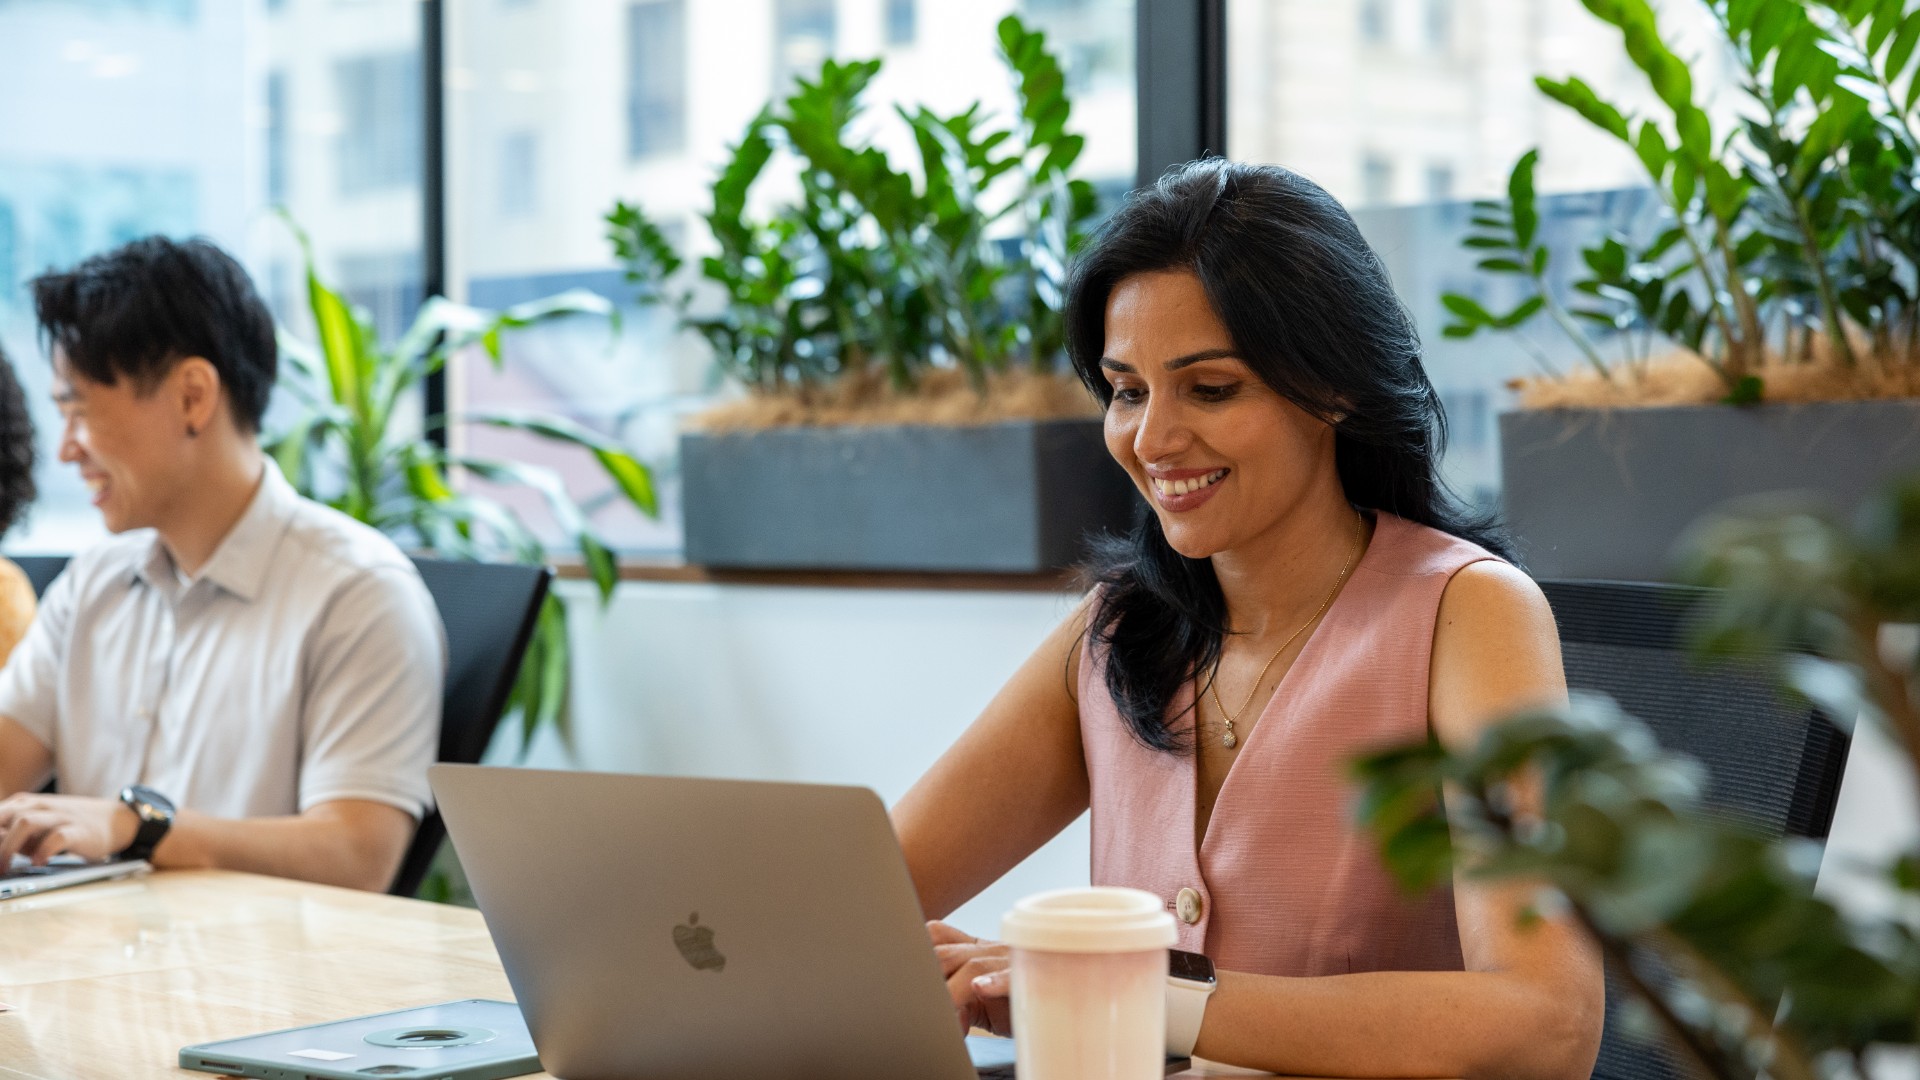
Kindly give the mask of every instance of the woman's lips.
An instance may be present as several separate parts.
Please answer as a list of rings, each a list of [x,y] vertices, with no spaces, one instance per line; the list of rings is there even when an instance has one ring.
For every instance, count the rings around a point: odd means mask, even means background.
[[[1171,512],[1178,513],[1190,511],[1197,508],[1213,497],[1220,484],[1230,473],[1229,469],[1222,468],[1204,472],[1196,472],[1169,477],[1149,477],[1149,484],[1159,505]]]

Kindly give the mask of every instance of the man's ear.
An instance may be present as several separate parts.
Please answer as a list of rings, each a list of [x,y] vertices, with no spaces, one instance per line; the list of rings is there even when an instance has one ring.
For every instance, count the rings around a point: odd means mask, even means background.
[[[215,422],[219,413],[222,383],[218,371],[210,361],[198,356],[191,356],[178,361],[171,376],[184,430],[189,437],[197,437],[208,430]]]

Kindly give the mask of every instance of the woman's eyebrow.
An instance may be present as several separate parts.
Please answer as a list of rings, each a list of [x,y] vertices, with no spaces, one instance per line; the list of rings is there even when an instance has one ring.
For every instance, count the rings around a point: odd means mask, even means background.
[[[1239,358],[1233,349],[1216,348],[1197,352],[1173,359],[1165,364],[1166,370],[1172,371],[1206,361],[1227,358]],[[1104,356],[1099,363],[1100,368],[1123,373],[1134,373],[1136,369],[1132,366]]]

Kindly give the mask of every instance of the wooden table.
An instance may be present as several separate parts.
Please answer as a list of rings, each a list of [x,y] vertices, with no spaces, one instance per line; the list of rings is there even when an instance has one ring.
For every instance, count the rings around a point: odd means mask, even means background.
[[[512,1000],[511,991],[482,918],[474,910],[287,880],[223,871],[171,871],[0,902],[0,1000],[14,1008],[0,1015],[0,1080],[133,1080],[206,1077],[176,1066],[181,1046],[359,1015],[475,997]],[[1263,1075],[1209,1064],[1180,1077]]]
[[[0,902],[0,1000],[14,1009],[0,1015],[0,1080],[142,1080],[149,1077],[205,1077],[176,1066],[181,1046],[370,1013],[473,997],[512,1000],[509,986],[478,911],[292,881],[220,871],[173,871]]]

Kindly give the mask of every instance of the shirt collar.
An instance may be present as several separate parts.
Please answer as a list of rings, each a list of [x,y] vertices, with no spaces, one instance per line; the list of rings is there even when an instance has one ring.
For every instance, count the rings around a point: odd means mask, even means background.
[[[259,593],[281,537],[300,498],[270,457],[263,462],[261,482],[248,506],[195,578],[208,580],[245,601],[252,601]],[[171,553],[156,534],[151,550],[138,572],[147,583],[169,594],[178,587]]]

